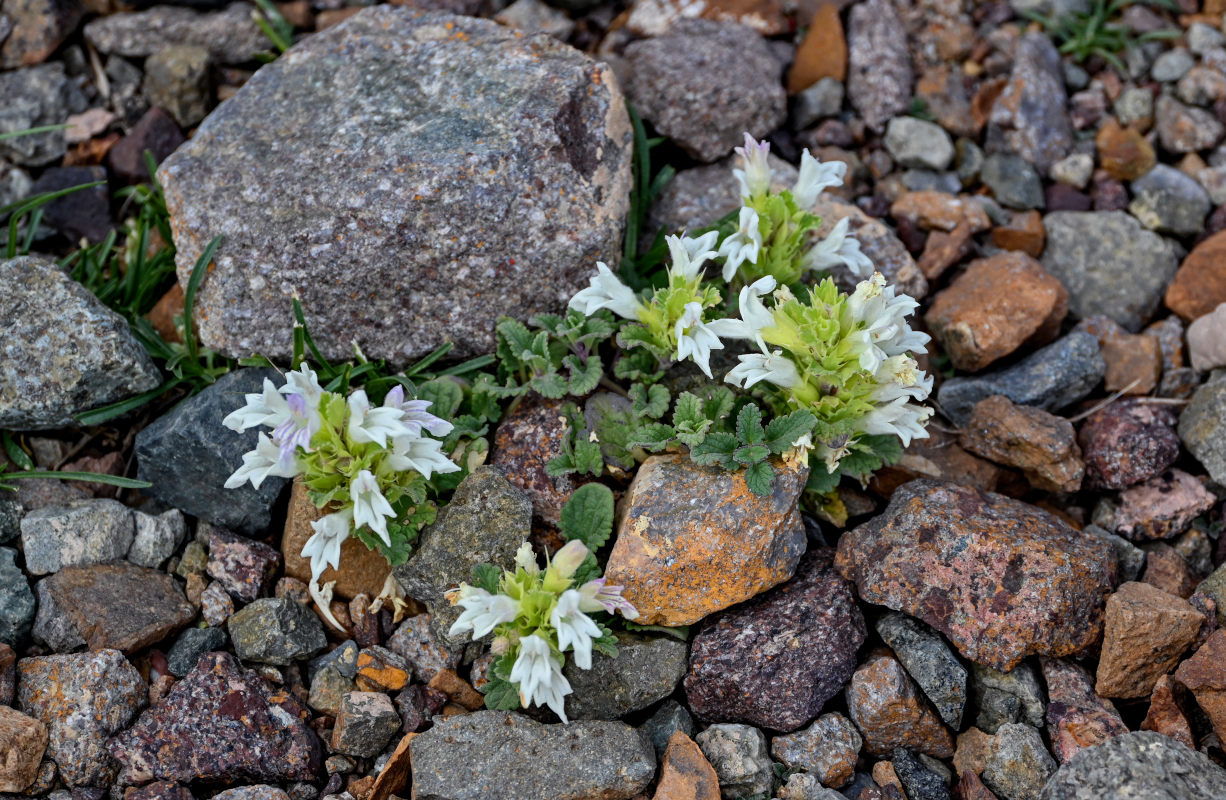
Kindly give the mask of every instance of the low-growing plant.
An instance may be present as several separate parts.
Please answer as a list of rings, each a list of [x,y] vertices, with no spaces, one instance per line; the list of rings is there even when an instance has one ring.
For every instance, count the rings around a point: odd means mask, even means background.
[[[1150,41],[1178,38],[1183,32],[1176,28],[1165,28],[1134,35],[1128,26],[1120,19],[1120,15],[1129,5],[1140,4],[1155,6],[1182,13],[1178,5],[1172,0],[1091,0],[1089,10],[1084,12],[1075,11],[1056,18],[1031,10],[1023,11],[1024,16],[1041,24],[1057,44],[1060,53],[1071,55],[1080,63],[1093,56],[1097,56],[1126,76],[1128,70],[1118,54]]]

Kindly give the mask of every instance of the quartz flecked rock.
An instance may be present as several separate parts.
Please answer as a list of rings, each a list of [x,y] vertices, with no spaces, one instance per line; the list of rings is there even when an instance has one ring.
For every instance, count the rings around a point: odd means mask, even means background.
[[[775,737],[771,744],[772,756],[787,766],[814,774],[824,786],[840,787],[850,782],[854,776],[856,762],[863,740],[852,723],[842,715],[835,712],[823,715],[807,728],[792,734]]]
[[[959,730],[967,695],[967,670],[950,650],[941,637],[925,624],[913,618],[895,612],[882,615],[876,623],[876,630],[935,708],[943,720],[954,730]]]
[[[49,729],[48,755],[55,761],[61,778],[71,787],[108,785],[114,780],[116,767],[105,749],[107,738],[122,730],[147,701],[146,685],[137,671],[117,650],[103,650],[96,653],[48,656],[22,659],[18,664],[19,677],[17,702],[20,710],[42,721]]]
[[[1205,384],[1198,388],[1180,416],[1178,428],[1179,437],[1187,449],[1205,468],[1213,480],[1226,486],[1226,370],[1216,370]]]
[[[869,656],[853,675],[846,691],[849,713],[863,737],[865,751],[878,758],[890,756],[896,748],[912,749],[940,758],[950,758],[954,753],[954,737],[926,703],[900,663],[885,650]]]
[[[428,683],[436,674],[444,669],[456,669],[459,665],[463,651],[463,647],[455,648],[449,647],[438,641],[431,631],[430,614],[420,614],[404,620],[385,644],[388,649],[404,658],[411,665],[414,677],[419,682]]]
[[[1110,317],[1128,330],[1135,332],[1152,316],[1178,267],[1178,260],[1173,246],[1161,236],[1145,229],[1134,217],[1121,211],[1055,211],[1044,216],[1047,244],[1041,260],[1046,271],[1057,278],[1068,291],[1070,312],[1074,318],[1084,318],[1100,314]]]
[[[1179,454],[1179,439],[1174,429],[1177,416],[1171,407],[1121,399],[1091,414],[1082,424],[1077,436],[1086,466],[1085,485],[1089,488],[1122,489],[1161,474],[1174,463]]]
[[[71,653],[85,648],[85,643],[73,622],[63,610],[59,608],[44,579],[35,585],[34,590],[37,601],[37,613],[34,619],[30,634],[35,643],[51,652],[60,653]]]
[[[747,490],[743,473],[700,466],[680,455],[652,456],[641,465],[624,499],[625,511],[604,573],[610,583],[624,586],[623,596],[639,611],[641,624],[689,625],[715,612],[739,603],[790,578],[805,549],[805,536],[796,503],[808,472],[779,466],[770,496],[760,497]]]
[[[756,31],[738,23],[686,18],[676,23],[662,36],[635,42],[624,49],[630,72],[625,92],[641,115],[695,158],[708,163],[729,154],[735,145],[743,144],[744,133],[763,139],[784,121],[786,114],[786,94],[779,80],[783,65],[775,58],[765,40]]]
[[[94,564],[123,558],[133,542],[135,532],[133,511],[117,501],[108,499],[93,499],[62,506],[54,506],[29,512],[22,520],[22,546],[28,571],[36,576],[54,573],[65,567]]]
[[[692,711],[703,720],[725,722],[746,722],[781,731],[793,731],[815,718],[825,703],[842,689],[855,667],[856,652],[866,635],[865,625],[849,585],[832,570],[833,551],[821,548],[804,556],[794,578],[776,589],[708,619],[692,642],[689,670],[683,685]]]
[[[401,727],[401,721],[388,695],[378,692],[367,692],[355,691],[344,694],[337,712],[330,748],[332,752],[364,758],[373,758],[379,754]]]
[[[1073,144],[1073,133],[1065,106],[1067,101],[1059,54],[1049,38],[1040,32],[1023,36],[1017,43],[1010,78],[989,113],[988,150],[1002,149],[1011,151],[1031,162],[1040,172],[1046,173],[1053,164],[1066,156]]]
[[[893,117],[906,111],[911,101],[913,84],[913,75],[906,28],[890,0],[868,0],[852,7],[848,16],[848,68],[847,93],[851,104],[870,127],[878,131]]]
[[[39,430],[76,426],[75,414],[153,389],[161,383],[161,375],[122,317],[102,304],[94,295],[50,262],[36,257],[21,257],[0,263],[0,325],[0,428],[15,430]]]
[[[1226,796],[1226,772],[1206,756],[1164,735],[1151,732],[1134,732],[1111,738],[1101,745],[1080,751],[1051,777],[1039,795],[1039,800],[1130,800],[1134,798],[1160,798],[1172,800],[1208,800]]]
[[[562,446],[568,434],[568,427],[561,410],[563,401],[545,399],[533,395],[526,398],[503,417],[494,433],[491,464],[502,470],[512,484],[523,491],[531,498],[535,517],[552,526],[558,526],[562,507],[575,489],[574,475],[551,477],[545,469],[549,461],[562,453]]]
[[[1044,707],[1043,692],[1036,672],[1029,663],[1021,663],[1008,672],[1004,672],[973,662],[971,673],[971,690],[972,704],[979,710],[974,725],[992,735],[1004,724],[1023,722],[1034,727],[1041,727],[1044,719]]]
[[[1058,768],[1056,762],[1048,752],[1038,731],[1026,724],[1003,724],[991,740],[982,776],[984,784],[999,796],[1008,800],[1038,800],[1039,794],[1048,777]]]
[[[1133,197],[1128,210],[1149,229],[1178,236],[1197,235],[1203,231],[1205,219],[1212,207],[1209,196],[1195,178],[1172,166],[1159,164],[1134,182],[1130,186]]]
[[[247,483],[235,489],[224,489],[224,482],[243,464],[242,455],[257,446],[259,432],[254,428],[239,434],[221,425],[225,416],[243,405],[245,393],[259,393],[265,377],[280,385],[280,377],[274,370],[242,369],[228,374],[159,418],[138,433],[134,442],[139,478],[153,483],[147,492],[163,502],[220,527],[240,533],[253,534],[264,530],[270,525],[272,507],[288,483],[287,478],[267,477],[257,490]]]
[[[236,655],[243,660],[267,664],[284,665],[316,655],[326,647],[326,638],[321,621],[311,610],[294,600],[286,598],[263,598],[249,604],[228,619],[227,627]]]
[[[155,516],[138,510],[133,512],[135,527],[135,535],[127,554],[128,560],[141,566],[153,568],[158,568],[177,552],[185,540],[187,532],[185,518],[179,509],[171,509]]]
[[[607,800],[629,800],[647,787],[655,772],[655,752],[649,740],[622,722],[587,721],[561,725],[542,725],[522,715],[503,711],[481,711],[440,720],[428,731],[413,738],[410,746],[413,768],[413,795],[419,800],[513,800],[517,798],[548,797],[558,800],[579,800],[598,797]]]
[[[281,564],[280,554],[268,545],[211,526],[208,535],[209,560],[206,573],[216,580],[237,599],[248,603],[253,601],[269,588]]]
[[[170,673],[177,677],[183,677],[193,670],[200,657],[205,653],[222,650],[229,641],[225,630],[221,628],[207,627],[203,628],[187,628],[179,635],[174,644],[166,654],[167,662]]]
[[[253,672],[243,670],[232,655],[213,652],[201,658],[193,671],[175,685],[161,703],[144,712],[134,725],[109,742],[110,753],[122,764],[121,780],[135,785],[155,780],[190,782],[272,782],[315,779],[321,762],[321,743],[301,718],[305,710],[290,692],[275,691]]]
[[[224,353],[288,358],[292,346],[290,296],[299,294],[315,340],[328,358],[349,358],[355,339],[367,356],[402,363],[451,340],[455,356],[493,351],[495,318],[559,310],[589,279],[597,259],[613,263],[619,253],[630,185],[631,129],[616,82],[606,66],[545,35],[527,36],[485,20],[421,12],[385,5],[368,9],[296,45],[291,52],[263,68],[202,124],[191,141],[168,158],[159,170],[174,228],[181,282],[212,238],[226,236],[195,300],[200,341]]]
[[[180,45],[196,45],[206,48],[215,59],[222,63],[239,64],[251,61],[255,53],[272,48],[271,44],[251,18],[254,8],[251,4],[236,2],[219,11],[202,13],[186,8],[164,5],[135,13],[112,14],[95,19],[85,26],[84,33],[87,40],[102,53],[131,57],[147,57],[168,47]]]
[[[727,800],[769,792],[772,785],[772,763],[768,753],[766,737],[760,730],[751,726],[738,724],[713,724],[696,736],[695,740],[718,776],[722,795]]]
[[[567,715],[572,720],[597,719],[615,719],[647,707],[671,694],[686,673],[687,647],[684,642],[668,636],[645,636],[620,632],[617,636],[618,657],[613,658],[597,653],[593,653],[591,668],[583,671],[569,658],[563,672],[574,691],[564,699]]]
[[[840,573],[857,584],[861,599],[915,616],[945,634],[965,658],[1003,670],[1010,669],[1030,654],[1061,656],[1082,652],[1096,641],[1102,629],[1105,601],[1117,574],[1113,547],[1102,538],[1082,536],[1055,515],[1001,495],[919,479],[897,489],[884,513],[842,536],[835,563]]]
[[[1128,733],[1128,728],[1111,702],[1094,691],[1093,679],[1085,669],[1073,662],[1060,659],[1041,659],[1043,677],[1048,690],[1048,702],[1045,714],[1052,750],[1059,763],[1065,763],[1076,753],[1085,748],[1099,745],[1110,737]]]

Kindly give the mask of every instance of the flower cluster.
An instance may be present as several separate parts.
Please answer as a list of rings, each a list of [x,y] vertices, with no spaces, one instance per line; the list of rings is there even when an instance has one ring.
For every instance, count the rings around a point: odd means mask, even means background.
[[[487,705],[497,701],[499,684],[512,686],[522,707],[545,704],[566,723],[564,697],[573,690],[562,672],[566,650],[572,653],[577,667],[591,669],[593,649],[615,655],[613,634],[587,615],[597,612],[619,613],[631,621],[639,616],[631,604],[620,595],[622,587],[607,585],[604,578],[597,578],[575,587],[575,576],[589,556],[587,546],[575,539],[560,549],[542,570],[528,542],[523,543],[515,556],[515,570],[507,570],[483,588],[464,583],[447,595],[449,602],[465,609],[449,630],[450,636],[468,632],[475,640],[494,632],[491,650],[498,658],[491,671],[491,685],[486,688]]]
[[[427,501],[427,481],[435,474],[457,472],[460,468],[442,453],[440,439],[452,430],[452,424],[429,413],[430,401],[407,400],[400,385],[388,392],[381,406],[373,406],[363,388],[352,391],[347,397],[322,389],[313,370],[306,366],[286,373],[286,384],[278,388],[266,377],[262,392],[245,395],[245,405],[229,414],[222,423],[238,433],[257,426],[271,429],[271,435],[260,430],[256,449],[244,454],[242,466],[227,479],[225,488],[235,488],[249,482],[257,489],[268,476],[301,477],[314,504],[331,512],[311,523],[314,531],[300,553],[311,563],[311,593],[326,615],[331,583],[321,589],[317,581],[327,567],[339,567],[341,545],[352,534],[388,555],[405,533],[388,526],[407,519],[424,524],[433,517],[434,507]]]

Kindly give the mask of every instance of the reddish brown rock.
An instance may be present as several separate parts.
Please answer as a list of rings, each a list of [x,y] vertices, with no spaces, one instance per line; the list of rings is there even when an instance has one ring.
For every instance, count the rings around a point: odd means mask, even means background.
[[[876,472],[870,484],[873,491],[887,498],[900,486],[912,480],[923,478],[949,482],[985,491],[995,491],[1002,470],[991,462],[970,454],[957,444],[957,435],[930,426],[928,438],[914,439],[897,462]]]
[[[920,479],[897,489],[885,513],[843,535],[835,564],[840,573],[857,584],[861,599],[918,617],[945,634],[966,658],[1002,671],[1012,670],[1024,657],[1034,654],[1058,657],[1079,653],[1095,643],[1101,633],[1105,601],[1116,576],[1115,555],[1108,540],[1084,536],[1054,515],[1030,505],[992,493]]]
[[[743,473],[699,466],[680,454],[650,457],[640,467],[623,500],[625,509],[605,571],[609,583],[624,586],[623,596],[640,612],[640,624],[689,625],[719,610],[730,607],[790,578],[805,550],[805,536],[796,503],[807,478],[807,469],[796,471],[779,463],[771,495],[762,498],[748,490]]]
[[[527,398],[502,420],[495,433],[491,463],[502,470],[510,483],[525,492],[532,501],[534,515],[548,525],[556,526],[560,519],[561,508],[576,486],[570,475],[552,479],[546,472],[547,463],[562,452],[562,444],[567,435],[567,424],[561,412],[562,402],[533,396]]]
[[[12,705],[14,700],[16,685],[16,654],[8,644],[0,643],[0,705]]]
[[[1076,328],[1086,331],[1098,340],[1103,358],[1106,363],[1105,388],[1111,392],[1123,392],[1130,395],[1147,395],[1157,387],[1162,370],[1162,353],[1160,344],[1154,337],[1130,333],[1113,320],[1105,316],[1097,315],[1084,319]]]
[[[1097,673],[1095,691],[1104,697],[1125,698],[1148,697],[1160,677],[1172,670],[1195,639],[1203,622],[1202,614],[1185,601],[1144,583],[1129,582],[1124,584],[1108,599],[1102,651]]]
[[[1112,519],[1115,532],[1135,541],[1140,541],[1171,538],[1184,532],[1196,517],[1213,507],[1217,499],[1194,476],[1177,469],[1171,469],[1166,472],[1120,493],[1119,500]]]
[[[939,125],[954,134],[977,140],[982,121],[978,121],[972,111],[971,100],[963,80],[963,72],[947,63],[943,63],[927,68],[917,80],[915,86],[915,95],[925,101],[928,110]]]
[[[1168,675],[1163,675],[1155,685],[1150,701],[1150,705],[1145,718],[1141,726],[1142,730],[1154,731],[1170,737],[1192,749],[1196,748],[1195,738],[1190,725],[1181,707],[1178,697],[1185,690]]]
[[[400,796],[404,794],[403,790],[408,783],[411,775],[410,743],[416,734],[411,732],[403,737],[377,777],[367,800],[386,800],[394,794]]]
[[[1086,468],[1085,484],[1087,488],[1122,489],[1161,474],[1174,463],[1179,453],[1179,439],[1175,431],[1176,413],[1168,406],[1121,399],[1091,414],[1081,426],[1078,438]]]
[[[1163,543],[1157,543],[1147,547],[1146,566],[1141,581],[1168,593],[1185,599],[1191,596],[1200,580],[1200,576],[1195,575],[1186,561],[1175,549]]]
[[[996,226],[992,231],[992,241],[998,247],[1005,250],[1021,251],[1034,258],[1038,258],[1042,254],[1045,244],[1045,230],[1042,220],[1042,215],[1036,210],[1014,212],[1007,223]]]
[[[799,93],[827,76],[842,82],[846,77],[847,59],[847,46],[839,14],[839,6],[833,3],[826,3],[819,7],[813,16],[806,33],[796,50],[795,57],[787,76],[787,89],[790,94]]]
[[[379,551],[370,549],[354,536],[343,541],[340,552],[340,569],[327,568],[320,576],[320,585],[335,581],[333,596],[340,599],[349,600],[360,594],[376,597],[381,594],[392,569]],[[311,577],[310,561],[301,555],[302,548],[314,533],[310,523],[321,518],[325,513],[314,505],[300,479],[294,479],[281,546],[281,553],[285,563],[285,574],[307,583]]]
[[[39,720],[7,706],[0,706],[0,792],[23,792],[35,781],[43,755],[47,747],[49,737],[47,726]]]
[[[1153,148],[1142,134],[1131,128],[1122,128],[1114,118],[1110,118],[1100,128],[1095,138],[1101,167],[1113,178],[1123,181],[1135,180],[1150,171],[1156,163],[1156,156]]]
[[[73,33],[86,10],[85,5],[77,0],[6,0],[3,11],[5,19],[0,24],[0,70],[39,64],[48,59],[63,42]]]
[[[969,772],[961,775],[959,780],[952,789],[951,797],[955,800],[997,800],[996,796],[983,783],[977,773]]]
[[[1068,420],[1034,407],[1016,405],[1003,395],[993,395],[975,405],[960,437],[960,443],[968,451],[1001,464],[1019,469],[1035,488],[1052,491],[1073,492],[1080,489],[1085,469],[1072,425]]]
[[[1047,687],[1049,700],[1046,710],[1046,720],[1053,753],[1059,763],[1064,764],[1076,753],[1082,749],[1100,744],[1111,737],[1125,733],[1129,730],[1112,704],[1094,691],[1093,679],[1086,670],[1074,663],[1060,659],[1042,659],[1042,670]]]
[[[682,731],[678,730],[669,738],[662,762],[659,782],[653,800],[721,800],[718,776],[696,743]]]
[[[917,688],[898,661],[887,651],[878,651],[870,656],[854,673],[846,691],[849,713],[863,737],[866,752],[879,758],[891,755],[896,747],[911,749],[939,758],[950,758],[954,753],[954,738],[933,710],[925,704]]]
[[[970,371],[979,370],[1026,344],[1044,344],[1058,333],[1060,324],[1068,311],[1068,294],[1059,281],[1046,272],[1035,259],[1021,252],[1008,252],[975,261],[946,289],[937,295],[925,319],[934,336],[958,368]]]
[[[935,280],[950,267],[960,262],[974,250],[971,225],[963,220],[951,231],[933,231],[925,242],[923,251],[917,263],[920,270],[928,280]]]
[[[959,223],[966,222],[974,234],[991,228],[990,220],[980,204],[968,195],[954,195],[932,190],[905,192],[892,203],[890,213],[896,219],[904,218],[926,230],[953,231]]]
[[[1175,680],[1192,692],[1198,704],[1208,716],[1219,739],[1226,742],[1226,630],[1219,630],[1190,658],[1183,662],[1175,672]]]
[[[208,536],[209,560],[207,564],[207,574],[219,583],[236,598],[248,603],[253,601],[270,589],[281,564],[280,553],[267,545],[210,525]]]
[[[955,753],[953,757],[953,763],[956,771],[959,776],[969,773],[980,774],[984,769],[991,741],[993,737],[977,727],[971,727],[957,736]]]
[[[1226,231],[1222,231],[1211,236],[1199,244],[1186,256],[1167,289],[1164,304],[1186,321],[1190,322],[1213,311],[1217,306],[1226,301]]]
[[[428,686],[444,693],[452,701],[473,712],[485,706],[484,697],[454,671],[450,669],[445,669],[438,672],[430,681]]]

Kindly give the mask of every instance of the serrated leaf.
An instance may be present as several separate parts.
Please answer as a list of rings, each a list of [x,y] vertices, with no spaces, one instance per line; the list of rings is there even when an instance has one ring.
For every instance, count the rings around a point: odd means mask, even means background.
[[[736,464],[731,457],[738,444],[736,437],[729,433],[721,433],[709,434],[702,442],[691,449],[690,456],[691,460],[702,465],[719,465],[727,468]]]
[[[735,394],[728,388],[724,386],[717,386],[709,391],[708,395],[704,401],[702,414],[707,419],[717,423],[727,417],[731,412],[735,402]]]
[[[473,585],[486,591],[492,594],[497,593],[502,571],[497,566],[488,563],[476,564],[472,569]]]
[[[503,366],[513,371],[517,371],[523,366],[520,355],[524,352],[530,350],[533,337],[527,327],[517,320],[509,317],[501,317],[496,325],[496,352]]]
[[[775,455],[780,455],[792,446],[796,441],[813,430],[817,420],[811,412],[801,409],[781,417],[777,417],[769,422],[765,430],[765,443]]]
[[[769,449],[764,445],[746,445],[737,448],[733,455],[734,460],[738,463],[747,466],[753,465],[763,461],[770,455]]]
[[[833,473],[828,472],[822,460],[813,457],[810,461],[810,470],[805,487],[805,491],[824,495],[834,491],[838,485],[842,475],[841,470]]]
[[[598,477],[603,473],[604,462],[602,452],[598,444],[590,441],[581,441],[575,445],[575,463],[577,471],[582,474],[589,473]]]
[[[885,465],[894,464],[902,457],[903,449],[901,441],[895,435],[865,435],[860,438],[857,444],[871,450],[879,456]]]
[[[669,390],[664,386],[657,384],[649,386],[642,384],[636,384],[630,387],[629,394],[632,405],[632,410],[636,415],[657,419],[667,411],[670,398]]]
[[[590,552],[577,569],[572,577],[573,585],[580,586],[601,576],[602,570],[594,555]]]
[[[657,357],[647,350],[638,349],[622,353],[614,362],[614,376],[621,380],[652,383],[659,380],[663,376],[664,372]]]
[[[612,491],[601,483],[590,483],[582,486],[574,491],[561,510],[559,527],[562,534],[567,540],[577,540],[583,542],[592,553],[605,544],[611,534],[614,515],[614,499]]]
[[[618,640],[612,634],[607,627],[601,626],[606,633],[599,638],[592,640],[592,646],[594,651],[602,654],[610,658],[617,658],[619,651],[616,645]]]
[[[690,392],[683,392],[678,396],[673,413],[673,423],[675,427],[692,430],[705,421],[710,422],[703,414],[703,402],[698,396]]]
[[[428,410],[433,415],[449,420],[457,413],[464,399],[464,395],[462,387],[454,381],[446,378],[438,378],[423,383],[418,387],[417,399],[429,401],[431,405]]]
[[[631,444],[637,447],[641,447],[650,451],[657,452],[665,449],[674,437],[676,432],[673,427],[662,423],[653,423],[640,428],[635,439]]]
[[[574,355],[565,356],[563,363],[569,371],[570,375],[567,389],[570,394],[577,397],[587,395],[597,387],[603,374],[603,365],[599,356],[593,354],[584,362]]]
[[[515,685],[500,677],[492,676],[483,688],[486,708],[493,710],[516,710],[521,708],[519,693]]]
[[[631,400],[608,392],[598,392],[587,399],[584,405],[584,416],[587,426],[596,436],[598,447],[604,461],[620,469],[627,471],[633,469],[637,462],[631,449],[639,424],[633,412]]]
[[[758,444],[764,440],[764,430],[762,424],[762,412],[755,403],[749,403],[742,408],[737,417],[735,430],[737,438],[745,444]]]
[[[747,488],[756,495],[763,496],[770,495],[773,481],[775,474],[774,469],[769,462],[761,461],[746,469],[745,476]]]
[[[559,399],[565,396],[567,392],[567,383],[565,378],[551,369],[543,374],[534,376],[529,382],[530,388],[545,398],[552,399]]]

